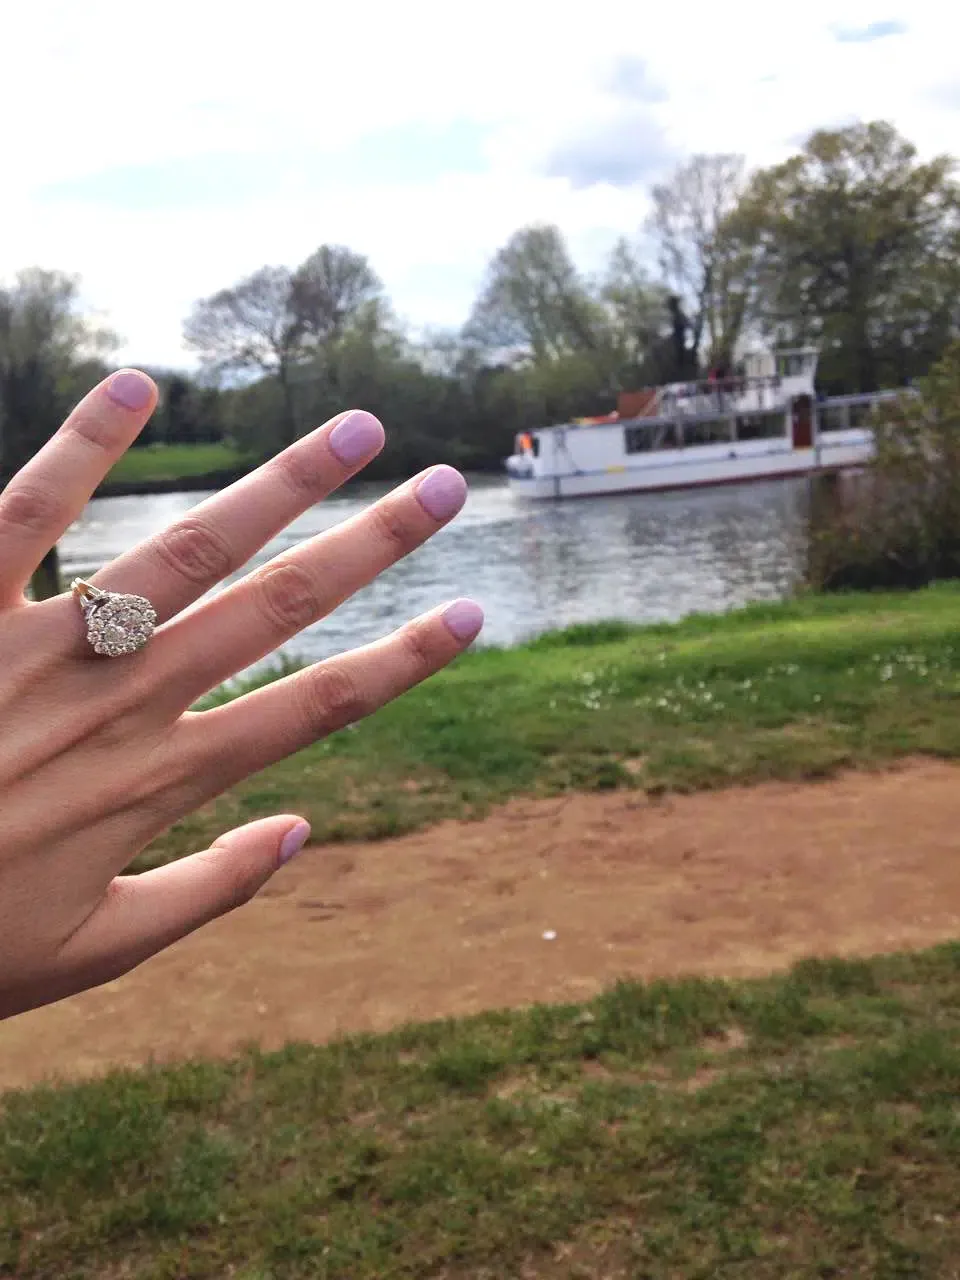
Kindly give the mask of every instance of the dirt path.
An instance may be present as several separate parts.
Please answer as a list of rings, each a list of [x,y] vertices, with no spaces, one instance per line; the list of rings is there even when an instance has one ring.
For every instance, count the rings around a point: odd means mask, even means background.
[[[407,1020],[473,1012],[488,1007],[587,998],[619,976],[697,973],[735,976],[769,971],[810,953],[865,953],[925,945],[960,934],[960,767],[916,761],[884,774],[855,774],[813,785],[771,785],[653,802],[630,792],[513,802],[481,824],[449,824],[390,842],[309,851],[276,878],[259,899],[107,987],[0,1024],[0,1087],[26,1083],[49,1074],[84,1075],[114,1064],[199,1054],[219,1055],[250,1039],[272,1048],[289,1039],[321,1041],[344,1031],[385,1029]]]

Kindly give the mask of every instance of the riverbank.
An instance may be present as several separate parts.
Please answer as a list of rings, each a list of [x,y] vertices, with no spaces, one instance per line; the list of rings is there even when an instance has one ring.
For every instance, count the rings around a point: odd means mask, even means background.
[[[512,797],[622,788],[657,793],[713,788],[764,780],[821,777],[847,767],[869,767],[912,754],[960,758],[960,586],[948,585],[913,593],[809,597],[651,628],[612,623],[576,627],[509,650],[478,650],[370,719],[259,774],[174,828],[139,859],[141,868],[203,846],[237,823],[274,811],[301,812],[310,819],[318,843],[397,837],[447,819],[479,818]]]
[[[124,496],[221,489],[247,473],[256,463],[254,458],[244,455],[227,443],[181,445],[151,445],[130,449],[115,465],[95,493],[96,497]]]
[[[227,443],[168,445],[155,444],[131,449],[116,463],[94,494],[97,498],[219,490],[234,482],[259,465],[260,459],[244,453]],[[402,481],[419,469],[437,462],[445,462],[477,474],[502,475],[501,461],[479,458],[456,448],[446,442],[427,457],[421,457],[418,452],[411,456],[393,457],[389,451],[366,468],[359,479],[363,481]]]

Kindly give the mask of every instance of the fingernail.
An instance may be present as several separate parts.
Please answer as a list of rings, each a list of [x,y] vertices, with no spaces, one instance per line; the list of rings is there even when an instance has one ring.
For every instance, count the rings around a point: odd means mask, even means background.
[[[482,628],[484,617],[482,608],[472,600],[462,599],[450,605],[443,613],[444,622],[454,638],[461,642],[468,642],[473,640]]]
[[[153,386],[145,377],[134,371],[122,371],[114,376],[107,385],[107,394],[114,402],[131,411],[143,410],[153,397]]]
[[[286,833],[280,845],[278,857],[278,864],[282,866],[293,858],[301,851],[311,832],[310,824],[302,820]]]
[[[467,485],[462,475],[451,467],[443,465],[433,470],[421,481],[416,490],[416,495],[421,505],[431,517],[437,520],[444,520],[450,518],[462,507],[466,497]]]
[[[341,420],[331,432],[329,438],[329,446],[336,456],[344,465],[352,466],[371,455],[382,446],[384,439],[383,427],[376,417],[366,411],[354,410]]]

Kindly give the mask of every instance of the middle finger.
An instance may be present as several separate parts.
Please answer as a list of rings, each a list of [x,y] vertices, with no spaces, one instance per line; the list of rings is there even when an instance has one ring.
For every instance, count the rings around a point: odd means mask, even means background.
[[[162,622],[174,616],[244,564],[286,525],[333,491],[379,451],[385,438],[380,422],[366,411],[354,410],[337,417],[300,440],[255,471],[191,509],[185,517],[123,555],[93,577],[93,584],[103,590],[135,593],[149,598]]]
[[[431,536],[456,515],[465,500],[467,488],[464,478],[450,466],[438,466],[415,478],[354,517],[284,553],[163,629],[152,641],[151,671],[158,688],[169,689],[179,706],[189,706],[198,696],[266,655],[333,609]]]

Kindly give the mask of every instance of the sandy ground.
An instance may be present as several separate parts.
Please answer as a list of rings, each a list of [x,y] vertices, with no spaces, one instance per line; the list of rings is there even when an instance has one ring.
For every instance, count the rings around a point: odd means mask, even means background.
[[[387,1029],[399,1023],[528,1002],[581,1000],[619,977],[685,974],[747,975],[770,971],[812,953],[862,954],[927,945],[960,934],[960,767],[916,761],[896,770],[804,785],[771,785],[655,801],[625,792],[513,802],[482,823],[450,824],[389,842],[309,850],[276,877],[259,898],[107,987],[0,1024],[0,1087],[24,1084],[49,1075],[84,1076],[109,1066],[195,1055],[220,1055],[251,1039],[273,1048],[292,1038],[319,1042],[346,1031]]]

